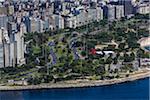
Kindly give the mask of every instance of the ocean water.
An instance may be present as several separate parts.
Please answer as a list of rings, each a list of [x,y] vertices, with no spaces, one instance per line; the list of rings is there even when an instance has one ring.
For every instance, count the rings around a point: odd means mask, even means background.
[[[0,92],[0,100],[150,100],[149,97],[149,78],[145,78],[145,79],[138,80],[131,82],[129,82],[118,84],[107,86],[94,87],[86,88],[79,88],[61,89],[52,89],[34,90],[16,91],[14,91]]]

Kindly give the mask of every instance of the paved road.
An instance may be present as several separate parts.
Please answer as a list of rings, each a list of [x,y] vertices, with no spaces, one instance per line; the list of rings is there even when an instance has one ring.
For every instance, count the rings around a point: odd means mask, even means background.
[[[54,49],[50,49],[50,54],[52,57],[52,65],[56,64],[57,62],[57,58],[53,50]]]
[[[74,43],[75,45],[75,40],[74,38],[71,42],[71,48],[73,52],[74,56],[74,59],[77,60],[79,59],[79,54],[78,56],[77,48],[76,50]]]
[[[55,53],[54,53],[53,49],[50,49],[50,54],[52,58],[52,65],[56,64],[57,62],[57,58]],[[52,41],[48,43],[48,46],[52,47],[55,46],[55,42]]]

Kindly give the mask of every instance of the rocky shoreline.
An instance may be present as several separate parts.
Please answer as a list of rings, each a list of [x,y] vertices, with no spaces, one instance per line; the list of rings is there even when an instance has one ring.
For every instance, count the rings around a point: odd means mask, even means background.
[[[50,89],[54,88],[52,89],[57,88],[71,88],[86,87],[93,87],[106,85],[110,85],[122,83],[136,80],[145,78],[150,77],[150,70],[148,69],[146,70],[144,70],[136,72],[133,74],[129,75],[129,77],[120,78],[116,79],[106,80],[89,80],[85,79],[79,80],[74,80],[66,81],[55,83],[51,83],[36,85],[19,86],[0,86],[0,91],[4,91],[17,90],[28,90],[33,89],[31,90],[36,89]]]

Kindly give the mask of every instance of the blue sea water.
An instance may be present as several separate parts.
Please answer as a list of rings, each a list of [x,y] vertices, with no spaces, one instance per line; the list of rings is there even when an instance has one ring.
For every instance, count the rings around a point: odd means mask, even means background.
[[[138,80],[131,82],[123,83],[114,85],[106,86],[95,87],[85,88],[81,88],[63,89],[51,89],[35,90],[17,91],[6,91],[0,92],[0,100],[149,100],[149,78],[145,78],[145,79]]]

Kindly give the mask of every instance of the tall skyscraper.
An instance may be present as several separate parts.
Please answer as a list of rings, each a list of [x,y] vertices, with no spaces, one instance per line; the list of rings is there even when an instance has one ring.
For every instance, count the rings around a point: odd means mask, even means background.
[[[132,0],[118,0],[119,4],[124,5],[124,12],[125,16],[132,14],[133,14],[133,9]]]
[[[104,6],[103,10],[104,8],[104,17],[108,19],[109,20],[114,20],[115,18],[115,5],[106,5],[108,6]]]
[[[0,68],[4,67],[4,53],[3,40],[3,35],[4,29],[0,28]]]
[[[5,67],[9,67],[10,65],[10,42],[7,30],[4,28],[0,28],[0,60],[1,58],[0,63],[0,68]]]
[[[144,14],[149,14],[150,12],[150,8],[149,3],[144,3],[137,5],[137,13]]]
[[[55,21],[56,29],[63,29],[64,27],[64,18],[60,15],[56,15],[55,17]]]
[[[16,49],[15,53],[16,51],[17,60],[17,64],[20,65],[25,64],[24,51],[25,51],[24,38],[24,33],[26,33],[26,27],[24,23],[21,23],[20,26],[20,31],[15,34],[16,42]]]
[[[124,17],[124,6],[122,5],[116,5],[115,7],[115,11],[116,19],[121,19],[119,18]]]
[[[0,27],[2,27],[6,29],[7,29],[7,25],[8,19],[7,15],[2,14],[2,16],[0,13]]]

